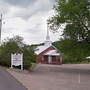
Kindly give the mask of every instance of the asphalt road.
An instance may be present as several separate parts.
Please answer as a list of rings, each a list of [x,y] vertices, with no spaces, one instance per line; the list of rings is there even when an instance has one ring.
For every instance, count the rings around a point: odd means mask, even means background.
[[[13,77],[5,70],[1,68],[0,69],[0,90],[26,90],[26,88],[24,87]]]
[[[32,72],[24,72],[26,71],[20,72],[19,70],[15,69],[16,70],[12,69],[8,70],[8,72],[9,72],[16,78],[21,82],[24,83],[22,84],[28,88],[28,90],[90,90],[90,64],[73,64],[57,65],[47,65],[39,64],[37,65],[36,66],[36,67],[32,69]]]
[[[90,64],[84,65],[80,65],[80,64],[78,65],[62,65],[60,66],[56,65],[58,66],[54,65],[37,65],[35,70],[34,71],[33,73],[32,71],[30,78],[29,76],[30,81],[29,79],[29,85],[31,90],[90,90]]]

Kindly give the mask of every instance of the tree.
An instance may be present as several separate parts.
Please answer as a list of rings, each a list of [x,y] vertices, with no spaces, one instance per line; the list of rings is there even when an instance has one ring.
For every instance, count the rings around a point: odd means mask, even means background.
[[[25,60],[24,65],[24,67],[27,69],[31,67],[29,66],[33,63],[36,63],[36,53],[35,55],[34,50],[32,46],[25,45],[23,48],[23,52],[22,50],[24,57],[24,62]]]
[[[36,56],[32,47],[28,45],[25,45],[23,42],[23,38],[19,36],[15,36],[15,37],[9,39],[9,38],[5,40],[1,46],[0,47],[0,65],[9,66],[10,68],[11,62],[11,53],[23,53],[24,57],[23,61],[24,59],[24,69],[29,69],[31,67],[31,63],[34,62],[35,62],[36,58]],[[24,47],[21,47],[22,46]]]
[[[78,43],[75,41],[67,39],[63,39],[59,41],[53,43],[54,46],[55,44],[55,46],[60,52],[61,54],[62,52],[63,58],[63,63],[80,63],[84,61],[87,62],[86,59],[86,57],[90,55],[90,45],[87,44],[89,43],[82,42],[78,42]]]
[[[55,12],[56,10],[56,15],[51,17],[48,21],[48,23],[51,29],[55,31],[56,29],[57,31],[59,27],[60,28],[61,25],[66,23],[66,26],[63,32],[64,39],[65,38],[66,38],[78,41],[87,41],[85,42],[90,43],[90,27],[89,29],[90,23],[90,1],[88,0],[58,0],[55,6],[54,5]]]
[[[54,5],[54,9],[56,13],[56,14],[50,18],[49,18],[48,22],[50,29],[55,31],[59,30],[59,28],[63,25],[61,24],[65,24],[66,26],[63,31],[63,39],[61,39],[57,44],[56,42],[56,46],[59,50],[59,51],[63,53],[63,60],[67,61],[68,62],[74,62],[72,63],[78,62],[82,62],[86,57],[90,55],[90,0],[58,0],[56,3],[55,7]]]
[[[13,42],[9,41],[8,42],[4,42],[4,43],[0,48],[0,63],[1,65],[10,66],[11,64],[11,53],[16,53],[19,49],[18,44],[17,46],[17,42],[16,44],[13,40]]]

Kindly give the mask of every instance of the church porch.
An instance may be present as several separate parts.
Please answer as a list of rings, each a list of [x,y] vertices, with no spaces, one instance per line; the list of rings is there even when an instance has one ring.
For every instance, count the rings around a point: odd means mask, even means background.
[[[60,56],[50,55],[44,55],[43,54],[41,63],[44,64],[61,64],[61,57]]]

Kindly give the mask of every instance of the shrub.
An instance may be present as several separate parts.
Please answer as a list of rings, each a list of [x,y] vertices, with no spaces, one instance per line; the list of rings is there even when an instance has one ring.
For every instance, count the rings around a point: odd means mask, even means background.
[[[30,46],[24,45],[20,40],[21,44],[22,44],[25,46],[21,49],[18,44],[16,38],[15,37],[12,39],[10,39],[2,44],[0,47],[0,65],[6,66],[10,67],[11,65],[11,53],[21,53],[22,51],[23,55],[24,58],[23,59],[24,64],[23,62],[24,65],[24,69],[29,69],[31,67],[31,63],[34,62],[35,62],[36,58],[36,55],[35,55],[33,50]]]

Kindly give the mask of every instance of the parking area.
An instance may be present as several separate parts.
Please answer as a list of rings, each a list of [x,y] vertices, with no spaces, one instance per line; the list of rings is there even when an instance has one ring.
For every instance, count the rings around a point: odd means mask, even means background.
[[[58,65],[36,65],[36,66],[33,70],[32,72],[19,72],[16,70],[17,71],[13,70],[10,70],[8,69],[9,72],[22,83],[24,83],[22,84],[28,88],[28,90],[90,90],[90,65],[88,64],[75,64],[77,65],[73,64],[74,65],[69,64],[67,65],[60,65],[62,66]]]

